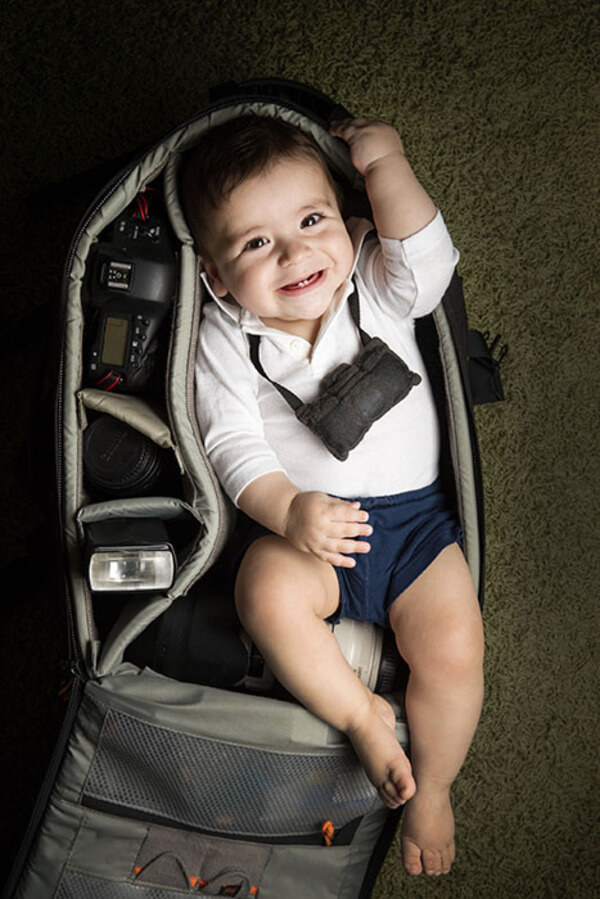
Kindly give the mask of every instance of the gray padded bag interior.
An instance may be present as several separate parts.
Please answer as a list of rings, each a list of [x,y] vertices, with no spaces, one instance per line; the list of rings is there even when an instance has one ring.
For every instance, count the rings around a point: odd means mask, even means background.
[[[234,510],[222,492],[202,446],[195,415],[194,359],[203,300],[200,266],[178,197],[177,176],[182,153],[194,144],[204,130],[247,111],[281,116],[314,136],[337,174],[356,190],[363,190],[346,150],[317,123],[285,104],[250,101],[227,103],[179,129],[149,151],[117,181],[81,227],[70,259],[61,379],[59,483],[72,623],[84,670],[85,688],[45,817],[16,894],[24,899],[108,897],[179,897],[186,892],[213,895],[233,885],[239,897],[258,895],[260,899],[355,898],[374,847],[388,817],[344,737],[293,702],[173,680],[124,660],[128,646],[173,603],[185,596],[217,559],[233,528]],[[84,325],[82,290],[90,251],[108,224],[149,184],[160,184],[178,246],[177,297],[173,311],[164,404],[149,403],[141,396],[107,393],[85,384],[82,356]],[[193,535],[179,563],[175,581],[166,592],[129,602],[107,634],[100,634],[84,569],[85,525],[123,517],[183,522]],[[179,495],[94,500],[85,485],[82,462],[82,439],[91,418],[101,412],[130,425],[170,454],[182,480]],[[446,313],[440,305],[434,314],[449,407],[451,452],[467,558],[477,585],[480,566],[476,490],[467,405],[456,350]],[[323,845],[319,827],[329,817],[346,837],[330,847]],[[390,697],[398,716],[398,738],[407,744],[401,697]]]

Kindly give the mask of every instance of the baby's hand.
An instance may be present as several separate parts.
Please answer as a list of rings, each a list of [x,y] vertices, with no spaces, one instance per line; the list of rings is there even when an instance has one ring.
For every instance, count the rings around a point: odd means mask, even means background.
[[[355,561],[344,554],[363,553],[370,551],[369,543],[355,539],[360,536],[369,536],[373,529],[365,523],[368,519],[368,513],[360,509],[360,503],[341,500],[319,492],[306,492],[296,494],[289,507],[284,535],[292,545],[301,550],[312,553],[318,558],[333,565],[343,567],[354,567]]]
[[[350,118],[333,122],[329,130],[331,135],[342,139],[349,144],[351,162],[361,175],[366,176],[370,167],[387,156],[404,152],[400,136],[393,126],[378,120],[367,118]]]

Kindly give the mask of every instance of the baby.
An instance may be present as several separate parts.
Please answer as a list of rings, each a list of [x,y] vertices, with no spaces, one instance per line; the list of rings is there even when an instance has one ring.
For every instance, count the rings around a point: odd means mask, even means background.
[[[227,494],[255,522],[236,577],[235,596],[239,617],[279,681],[312,712],[347,734],[381,800],[391,809],[406,803],[402,823],[403,863],[408,874],[447,874],[455,856],[450,788],[464,760],[477,725],[483,694],[483,635],[478,599],[460,544],[460,528],[438,480],[439,426],[431,389],[414,334],[414,318],[430,313],[443,296],[458,258],[440,214],[412,171],[394,127],[365,117],[334,122],[329,133],[347,143],[352,164],[363,175],[375,225],[363,219],[343,220],[340,207],[341,194],[316,144],[300,130],[278,118],[246,114],[210,130],[186,158],[182,179],[184,205],[204,266],[203,280],[216,302],[206,304],[197,357],[198,417],[207,453]],[[367,337],[379,336],[416,376],[407,394],[374,422],[343,462],[295,414],[281,387],[308,403],[318,397],[325,377],[340,364],[356,361],[364,342],[356,318]],[[344,617],[373,621],[394,631],[398,649],[411,670],[405,699],[412,751],[410,763],[396,738],[394,713],[388,703],[365,687],[347,664],[328,623]]]

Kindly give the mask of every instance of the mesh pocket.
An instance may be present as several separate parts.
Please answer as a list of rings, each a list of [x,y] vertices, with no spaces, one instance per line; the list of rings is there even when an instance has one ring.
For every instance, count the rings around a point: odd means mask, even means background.
[[[143,722],[120,712],[108,710],[101,738],[88,778],[84,794],[86,799],[112,804],[217,833],[257,836],[286,836],[319,833],[323,820],[332,819],[338,828],[363,814],[372,803],[375,791],[353,754],[296,754],[266,750],[183,734]]]
[[[186,893],[179,890],[171,890],[159,887],[141,886],[126,882],[111,881],[85,873],[71,870],[67,870],[62,878],[55,899],[136,899],[180,899]]]

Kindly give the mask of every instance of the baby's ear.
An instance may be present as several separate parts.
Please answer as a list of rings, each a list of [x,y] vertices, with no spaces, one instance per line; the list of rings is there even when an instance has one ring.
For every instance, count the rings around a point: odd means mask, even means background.
[[[215,295],[219,297],[223,297],[227,295],[228,291],[221,278],[217,267],[214,262],[208,258],[203,258],[203,265],[208,278],[209,283]]]

